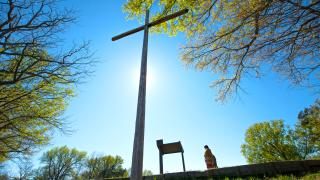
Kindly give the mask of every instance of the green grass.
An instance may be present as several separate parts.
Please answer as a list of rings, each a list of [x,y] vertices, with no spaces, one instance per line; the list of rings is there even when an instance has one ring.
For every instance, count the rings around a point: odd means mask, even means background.
[[[164,179],[167,180],[205,180],[320,180],[320,172],[316,172],[318,173],[311,173],[303,176],[287,175],[280,175],[276,177],[267,177],[263,178],[259,177],[255,177],[237,178],[230,178],[226,177],[222,178],[209,178],[205,177],[191,178],[189,177],[185,178],[181,178],[173,177]],[[158,179],[154,177],[154,180],[158,180]]]
[[[299,177],[291,175],[292,176],[279,176],[274,178],[270,178],[267,180],[320,180],[320,172],[316,173],[314,173],[308,174],[304,176]]]
[[[267,180],[320,180],[320,172],[316,172],[318,173],[311,173],[303,176],[287,175],[282,175],[275,177],[255,178],[257,177],[240,178],[226,178],[223,180],[258,180],[262,179]]]
[[[267,177],[263,178],[259,177],[255,177],[237,178],[231,178],[225,177],[217,178],[199,177],[196,178],[188,177],[183,178],[179,177],[175,177],[165,178],[165,180],[320,180],[320,171],[316,173],[310,173],[303,176],[287,175],[281,175],[274,177]],[[149,177],[152,178],[154,180],[163,180],[162,178],[152,177],[153,176]]]

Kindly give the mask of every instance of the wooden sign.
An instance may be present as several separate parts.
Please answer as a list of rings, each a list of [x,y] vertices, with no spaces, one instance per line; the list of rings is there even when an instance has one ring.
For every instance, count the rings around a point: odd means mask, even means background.
[[[182,145],[180,141],[171,143],[163,144],[163,140],[161,139],[159,140],[157,140],[157,146],[159,150],[159,158],[160,174],[163,174],[163,155],[166,154],[177,153],[181,153],[182,158],[183,170],[185,173],[185,168],[184,155],[184,151]]]

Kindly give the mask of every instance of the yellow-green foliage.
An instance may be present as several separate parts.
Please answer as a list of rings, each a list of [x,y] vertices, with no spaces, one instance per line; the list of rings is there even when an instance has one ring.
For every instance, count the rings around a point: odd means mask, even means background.
[[[259,163],[272,161],[291,160],[320,159],[320,101],[316,100],[314,104],[300,112],[298,116],[298,120],[295,125],[294,129],[284,125],[283,120],[276,120],[257,123],[248,128],[245,137],[245,143],[241,147],[242,154],[244,155],[249,163]]]
[[[42,178],[45,179],[49,179],[53,177],[57,179],[65,179],[75,174],[75,172],[80,173],[79,171],[79,167],[83,167],[86,156],[86,152],[77,150],[78,149],[72,148],[74,149],[70,149],[66,146],[62,146],[64,147],[57,147],[50,150],[43,154],[42,158],[41,156],[41,161],[44,165],[44,167],[42,167]]]
[[[285,126],[282,120],[273,120],[275,121],[257,123],[253,125],[247,130],[245,138],[246,143],[242,145],[242,152],[245,157],[249,163],[259,163],[272,161],[291,160],[296,160],[300,158],[294,143],[294,133],[290,128]]]
[[[35,147],[47,144],[50,138],[50,133],[53,128],[61,128],[63,124],[61,118],[61,116],[66,107],[69,97],[73,96],[72,86],[63,79],[59,78],[54,74],[46,74],[41,72],[49,68],[56,68],[49,62],[50,58],[45,51],[32,50],[25,52],[38,58],[28,57],[19,57],[5,61],[0,62],[0,66],[4,68],[7,67],[7,71],[2,71],[0,75],[1,82],[8,82],[19,78],[13,76],[22,76],[15,82],[0,85],[0,162],[4,161],[18,153],[23,154],[30,154]],[[63,67],[55,71],[56,74],[68,73],[68,68]],[[18,63],[20,63],[19,68],[15,71]]]
[[[153,15],[152,20],[159,18],[185,8],[190,9],[189,13],[161,24],[151,30],[155,32],[162,32],[172,35],[176,35],[179,31],[183,32],[187,35],[188,39],[186,46],[182,48],[181,58],[187,65],[191,65],[200,70],[207,69],[214,72],[218,77],[211,86],[218,88],[219,92],[217,99],[224,100],[228,95],[239,90],[241,79],[246,75],[259,78],[264,73],[270,73],[263,70],[272,68],[276,72],[289,79],[296,85],[300,85],[304,83],[308,83],[309,78],[317,79],[306,85],[315,85],[320,76],[318,71],[319,67],[319,32],[318,28],[320,7],[313,1],[299,1],[253,0],[161,0],[157,1],[153,0],[128,0],[123,7],[129,18],[136,18],[141,21],[144,16],[146,8],[150,8]]]
[[[128,171],[122,167],[123,161],[123,159],[119,156],[112,156],[109,155],[105,156],[93,156],[87,159],[85,165],[85,169],[82,174],[83,179],[97,179],[121,177],[128,177]]]

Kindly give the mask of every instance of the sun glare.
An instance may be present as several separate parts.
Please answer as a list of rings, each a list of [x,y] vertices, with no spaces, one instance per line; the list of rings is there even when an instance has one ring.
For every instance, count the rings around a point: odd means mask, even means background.
[[[147,89],[153,88],[151,87],[154,86],[155,79],[154,78],[154,73],[153,68],[149,66],[147,72]],[[133,72],[133,81],[134,85],[139,86],[140,72],[140,67],[136,67]]]

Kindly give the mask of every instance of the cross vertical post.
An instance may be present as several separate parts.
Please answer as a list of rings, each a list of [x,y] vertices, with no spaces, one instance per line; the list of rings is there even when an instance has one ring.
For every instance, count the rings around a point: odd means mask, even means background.
[[[143,163],[143,154],[144,142],[145,120],[145,111],[146,93],[146,89],[147,67],[147,61],[148,39],[148,34],[149,14],[149,10],[147,10],[146,13],[145,21],[144,34],[143,45],[141,63],[140,75],[139,86],[138,102],[137,107],[136,121],[135,130],[134,140],[133,151],[132,159],[131,174],[131,179],[134,180],[140,180],[142,179]]]
[[[157,25],[187,13],[189,9],[185,9],[166,16],[150,23],[149,22],[149,10],[146,11],[146,17],[144,25],[113,37],[111,41],[115,41],[122,38],[140,31],[144,30],[143,48],[142,51],[141,66],[140,73],[139,88],[136,119],[135,130],[133,150],[132,158],[131,175],[130,180],[142,180],[143,160],[144,139],[145,123],[145,114],[146,92],[147,68],[147,62],[148,40],[148,34],[149,28]]]

